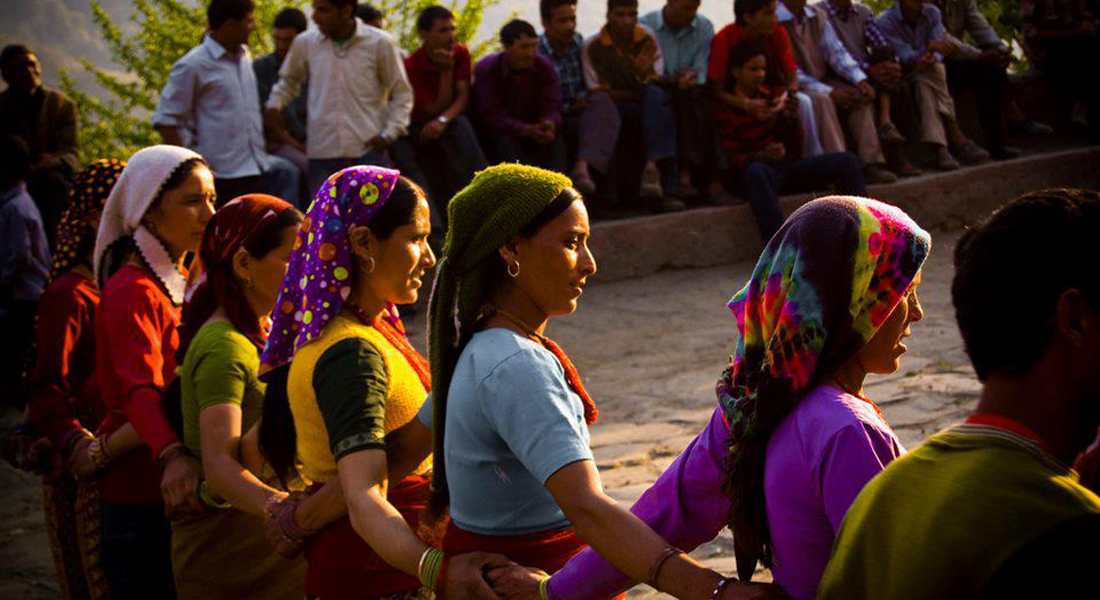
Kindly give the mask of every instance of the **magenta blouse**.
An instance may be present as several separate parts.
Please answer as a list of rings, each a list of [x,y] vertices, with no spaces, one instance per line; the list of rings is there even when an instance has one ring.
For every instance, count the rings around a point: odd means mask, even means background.
[[[765,468],[765,493],[774,554],[773,578],[794,598],[813,597],[845,512],[864,485],[904,450],[894,433],[870,403],[825,385],[810,392],[774,433],[768,445]],[[706,427],[630,509],[670,544],[688,552],[715,538],[727,522],[730,502],[723,490],[728,430],[721,409],[716,409]],[[551,578],[548,590],[552,598],[563,600],[608,598],[637,584],[589,548],[584,550]]]

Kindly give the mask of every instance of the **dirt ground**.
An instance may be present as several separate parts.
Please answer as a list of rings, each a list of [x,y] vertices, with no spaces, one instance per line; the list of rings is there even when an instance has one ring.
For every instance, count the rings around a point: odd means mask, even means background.
[[[599,285],[597,274],[574,315],[552,321],[548,333],[564,347],[576,363],[601,409],[601,421],[592,428],[592,442],[604,485],[614,497],[628,504],[637,498],[705,424],[715,407],[714,384],[732,349],[735,323],[725,304],[751,274],[752,263],[746,262],[717,268],[660,272],[641,279]],[[963,418],[980,391],[961,345],[950,304],[951,254],[958,233],[937,234],[919,293],[926,313],[924,321],[915,325],[898,373],[869,380],[867,394],[878,402],[906,448],[915,446],[931,434]],[[58,592],[41,512],[39,478],[15,471],[0,465],[0,599],[56,599]],[[696,558],[721,572],[734,573],[732,542],[728,532],[692,553]],[[639,586],[630,595],[639,598],[665,598],[645,586]],[[424,345],[422,317],[411,325],[417,346]],[[10,412],[0,416],[0,425],[12,426],[17,416]],[[755,579],[769,580],[767,572],[757,572]]]

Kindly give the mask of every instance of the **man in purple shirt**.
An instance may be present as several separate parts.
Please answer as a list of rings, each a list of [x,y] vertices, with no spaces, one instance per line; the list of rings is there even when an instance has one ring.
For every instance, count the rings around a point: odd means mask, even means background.
[[[517,19],[505,24],[500,33],[503,51],[492,54],[479,61],[474,70],[474,88],[475,111],[479,132],[491,163],[518,162],[564,172],[565,148],[561,133],[562,119],[561,92],[555,68],[549,60],[537,52],[538,36],[532,24]]]

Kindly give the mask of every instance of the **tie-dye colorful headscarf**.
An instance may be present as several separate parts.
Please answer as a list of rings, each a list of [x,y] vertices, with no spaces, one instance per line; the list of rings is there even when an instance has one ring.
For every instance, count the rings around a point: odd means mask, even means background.
[[[349,243],[349,229],[353,226],[367,224],[389,198],[399,176],[399,171],[371,166],[358,166],[345,169],[331,176],[317,193],[301,225],[273,317],[272,329],[261,359],[261,372],[266,372],[288,363],[299,347],[319,337],[324,326],[339,312],[353,285],[353,267]]]
[[[903,298],[930,251],[931,237],[900,209],[878,201],[854,197],[829,197],[811,201],[792,214],[761,254],[749,282],[727,304],[736,317],[739,335],[731,363],[716,385],[717,396],[730,429],[729,491],[734,502],[731,517],[739,573],[751,573],[758,560],[768,561],[768,533],[763,494],[763,459],[770,434],[810,389],[854,356],[871,338]]]
[[[88,165],[75,176],[73,188],[70,193],[68,207],[63,214],[58,224],[56,244],[50,275],[51,280],[88,258],[80,254],[86,250],[87,243],[94,243],[101,213],[114,184],[122,172],[126,163],[115,159],[100,159]]]

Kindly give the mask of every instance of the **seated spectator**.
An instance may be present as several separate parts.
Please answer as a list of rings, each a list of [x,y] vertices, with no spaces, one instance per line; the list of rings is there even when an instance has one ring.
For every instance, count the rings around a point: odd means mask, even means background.
[[[724,103],[718,107],[715,118],[720,142],[727,155],[729,182],[751,205],[762,240],[766,243],[784,222],[778,201],[781,194],[797,190],[818,189],[833,185],[837,194],[865,196],[866,191],[858,160],[852,153],[844,152],[799,158],[802,135],[797,114],[800,105],[791,99],[790,89],[768,83],[767,51],[762,46],[752,43],[742,43],[730,52],[726,62],[729,72],[724,93],[738,98],[736,104],[754,107],[748,110]]]
[[[455,21],[452,13],[441,6],[429,6],[420,13],[416,24],[422,46],[403,61],[413,90],[414,102],[409,133],[396,141],[391,150],[395,162],[405,175],[430,191],[429,198],[436,202],[431,214],[445,216],[447,201],[472,179],[475,172],[486,167],[487,163],[472,126],[464,114],[470,97],[471,58],[467,47],[455,42]]]
[[[331,174],[353,165],[391,165],[388,147],[406,131],[413,104],[412,88],[406,75],[400,50],[391,35],[356,18],[357,0],[314,0],[311,18],[318,27],[296,36],[280,71],[280,80],[272,90],[264,115],[267,126],[282,129],[281,111],[300,94],[308,76],[307,153],[310,159],[308,188],[312,193],[319,189]]]
[[[492,163],[518,162],[564,172],[565,155],[564,141],[561,135],[562,107],[560,87],[553,64],[537,52],[538,38],[534,28],[527,22],[517,19],[504,24],[499,35],[504,50],[489,55],[480,60],[475,68],[474,81],[475,111],[484,149]]]
[[[839,40],[865,73],[875,92],[876,108],[876,125],[879,139],[883,146],[883,151],[897,175],[905,177],[918,175],[922,172],[908,161],[901,147],[906,140],[893,121],[891,114],[895,99],[905,100],[907,96],[902,87],[902,70],[894,51],[874,26],[874,14],[866,5],[848,0],[826,0],[817,5],[822,8]]]
[[[919,121],[919,130],[916,141],[930,145],[935,149],[935,164],[939,169],[947,171],[960,168],[956,157],[967,163],[984,162],[990,158],[989,152],[968,138],[957,125],[954,102],[948,88],[943,58],[953,47],[942,24],[939,9],[923,0],[899,0],[876,19],[875,25],[896,53],[907,78],[912,83],[915,106]]]
[[[293,7],[283,8],[276,16],[273,25],[274,52],[259,58],[252,63],[258,88],[261,111],[268,100],[272,89],[279,79],[279,70],[295,38],[307,29],[307,20],[303,12]],[[298,170],[302,185],[308,180],[308,158],[305,147],[306,137],[307,106],[308,88],[303,84],[303,90],[283,111],[284,131],[268,130],[267,148],[272,154],[286,159],[293,163]],[[308,193],[304,195],[300,193],[298,197],[307,197]]]
[[[201,44],[174,63],[151,121],[166,144],[190,147],[205,158],[214,173],[217,195],[221,202],[252,192],[269,193],[297,205],[300,179],[299,173],[291,161],[266,153],[257,84],[246,42],[255,28],[253,0],[210,0],[207,11],[209,29]]]
[[[690,199],[699,196],[695,183],[709,185],[708,195],[714,203],[728,203],[728,199],[717,178],[716,138],[713,123],[713,106],[706,86],[707,70],[714,30],[711,21],[698,13],[701,0],[668,0],[663,8],[650,12],[640,18],[639,22],[654,32],[660,48],[663,64],[660,83],[670,96],[676,117],[679,188],[681,197]]]
[[[1095,438],[1100,419],[1095,402],[1100,393],[1100,290],[1095,258],[1095,241],[1100,235],[1100,194],[1094,191],[1056,189],[1033,192],[1011,202],[961,237],[954,251],[952,298],[963,341],[982,387],[976,410],[964,423],[948,428],[890,464],[859,493],[844,520],[817,595],[822,600],[1008,598],[1093,598],[1100,552],[1100,497],[1084,487],[1070,464]]]
[[[607,93],[613,101],[625,126],[640,128],[644,141],[644,164],[641,176],[640,197],[658,211],[682,210],[686,204],[670,195],[675,191],[676,151],[675,117],[668,95],[658,85],[663,66],[660,47],[652,30],[638,24],[638,0],[607,0],[607,22],[598,33],[587,39],[582,52],[585,80],[590,91]]]
[[[589,92],[584,80],[582,58],[584,39],[576,30],[577,20],[577,0],[540,0],[540,11],[544,32],[539,39],[538,52],[553,63],[558,77],[562,98],[562,126],[566,144],[566,155],[573,161],[570,176],[576,189],[584,196],[590,197],[597,191],[590,167],[599,173],[607,175],[615,149],[621,122],[617,110],[607,92]]]
[[[33,338],[37,304],[45,286],[50,266],[50,255],[40,213],[27,191],[26,181],[31,169],[32,155],[23,140],[13,135],[0,135],[0,331],[4,331],[6,340],[0,349],[0,403],[22,404],[22,377]]]
[[[802,156],[814,156],[823,154],[810,96],[798,90],[797,68],[787,31],[777,23],[777,0],[734,0],[735,22],[725,27],[716,34],[712,42],[707,77],[709,84],[719,102],[745,110],[755,110],[762,116],[769,112],[764,102],[748,103],[745,99],[725,92],[729,72],[727,61],[731,50],[743,42],[763,45],[767,55],[769,86],[786,88],[799,105],[798,113],[802,132]]]
[[[1018,157],[1022,153],[1019,149],[1006,146],[1005,137],[1005,120],[1008,103],[1007,91],[1008,87],[1007,68],[1013,58],[1010,48],[995,32],[979,9],[975,0],[933,0],[940,10],[950,48],[944,59],[949,88],[954,92],[969,90],[975,93],[984,144],[994,159],[1001,160]],[[964,40],[967,33],[973,41],[973,45]]]
[[[1095,60],[1083,60],[1083,57],[1100,57],[1100,15],[1092,12],[1082,0],[1021,0],[1025,45],[1032,63],[1036,66],[1059,87],[1073,95],[1075,99],[1083,104],[1085,120],[1094,136],[1100,136],[1100,78]]]
[[[366,24],[379,29],[384,29],[384,17],[380,10],[368,3],[364,3],[358,5],[355,11],[357,18]]]
[[[885,166],[885,159],[875,125],[874,108],[875,91],[864,71],[847,50],[832,27],[825,10],[819,3],[808,7],[805,0],[783,0],[777,14],[779,21],[788,33],[799,69],[799,88],[811,97],[823,148],[827,152],[840,152],[846,149],[845,133],[855,141],[856,151],[863,164],[866,181],[872,183],[893,183],[898,177]],[[845,116],[847,128],[841,127],[840,116]]]
[[[63,93],[45,88],[42,84],[40,63],[34,53],[25,45],[8,45],[0,53],[0,73],[8,87],[0,95],[0,135],[15,135],[25,143],[31,154],[31,165],[26,177],[26,185],[37,206],[51,244],[56,227],[65,208],[74,173],[79,167],[77,155],[77,110],[75,104]]]

